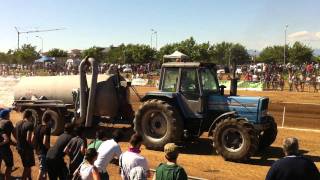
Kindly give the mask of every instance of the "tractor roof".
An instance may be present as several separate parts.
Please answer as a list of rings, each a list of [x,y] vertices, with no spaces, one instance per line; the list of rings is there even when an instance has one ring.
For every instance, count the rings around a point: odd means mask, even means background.
[[[162,67],[197,67],[195,68],[202,67],[215,67],[215,64],[214,63],[210,63],[194,62],[168,62],[163,64],[162,63]]]

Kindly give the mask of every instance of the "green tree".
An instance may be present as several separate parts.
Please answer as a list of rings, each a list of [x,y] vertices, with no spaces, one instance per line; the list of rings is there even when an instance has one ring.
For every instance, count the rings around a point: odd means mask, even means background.
[[[272,62],[279,63],[283,63],[284,59],[283,52],[284,54],[284,46],[280,46],[274,45],[276,46],[269,46],[263,49],[260,54],[258,58],[258,61],[269,63]],[[286,47],[286,57],[288,57],[288,47]]]
[[[82,58],[86,57],[87,56],[94,58],[99,61],[103,61],[105,57],[105,53],[103,52],[104,48],[94,46],[85,50],[81,53]]]
[[[230,52],[231,57],[230,58],[231,64],[241,64],[248,63],[250,59],[250,57],[245,47],[242,45],[238,43],[237,44],[233,44],[231,47]]]
[[[62,49],[55,48],[48,51],[48,56],[53,57],[67,57],[68,55],[67,51],[62,50]]]
[[[17,63],[28,64],[35,62],[33,61],[39,58],[39,54],[36,50],[36,46],[32,46],[31,44],[23,44],[21,48],[13,52],[14,57],[15,55],[15,60],[13,60]]]
[[[132,44],[127,44],[123,50],[123,53],[124,59],[123,63],[146,63],[154,60],[156,55],[156,50],[147,45],[141,45],[137,44],[137,45]]]
[[[231,48],[233,44],[228,42],[226,42],[222,41],[224,42],[218,43],[214,45],[209,48],[209,52],[211,61],[212,62],[219,64],[227,65],[229,61],[229,57],[231,60]]]
[[[177,43],[168,44],[160,48],[157,57],[162,60],[163,56],[166,55],[173,53],[175,51],[179,51],[185,54],[189,57],[191,61],[210,61],[210,55],[209,51],[210,47],[209,41],[208,43],[205,43],[197,44],[193,37],[191,37],[187,39]]]
[[[294,64],[302,64],[306,62],[311,62],[312,60],[313,54],[313,50],[309,47],[299,42],[295,42],[292,47],[289,48],[289,56],[288,58],[289,62],[293,63]]]
[[[115,47],[112,45],[108,48],[110,49],[106,54],[104,58],[104,62],[111,63],[117,63],[122,61],[123,63],[124,57],[124,52],[123,54],[125,46],[124,44],[119,45],[121,46]]]

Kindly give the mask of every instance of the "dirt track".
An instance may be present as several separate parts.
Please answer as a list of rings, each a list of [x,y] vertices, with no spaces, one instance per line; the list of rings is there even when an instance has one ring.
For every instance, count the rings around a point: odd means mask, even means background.
[[[292,136],[298,137],[300,141],[300,147],[303,153],[316,162],[318,168],[320,168],[320,151],[319,147],[320,141],[320,133],[283,129],[279,129],[279,133],[275,142],[270,148],[254,157],[248,163],[236,163],[224,161],[220,156],[214,154],[214,151],[211,147],[211,141],[205,138],[206,134],[197,142],[186,144],[184,151],[179,158],[179,162],[186,170],[189,175],[201,177],[209,179],[264,179],[269,167],[274,161],[282,156],[281,143],[285,137]],[[301,93],[279,92],[254,92],[244,91],[238,93],[242,95],[263,96],[269,96],[271,101],[269,108],[271,112],[276,118],[278,124],[281,124],[283,106],[281,103],[285,102],[304,103],[315,103],[320,104],[320,93]],[[320,129],[320,122],[317,113],[320,109],[320,106],[291,104],[286,106],[287,112],[286,122],[285,126]],[[165,160],[162,152],[152,151],[142,148],[142,154],[148,159],[151,168],[155,168],[161,162]],[[111,175],[111,179],[120,179],[118,173],[118,168],[114,165],[110,165],[107,170]],[[12,174],[15,176],[19,176],[22,172],[20,160],[15,151],[15,166],[19,168]],[[147,91],[154,89],[155,88],[147,88],[143,87],[138,89],[140,94],[143,94]],[[132,94],[133,104],[136,109],[140,104],[136,102],[137,98]],[[125,151],[128,147],[128,143],[121,143],[122,150]],[[20,115],[18,114],[14,114],[13,119],[18,120]],[[34,178],[37,173],[37,168],[33,168]],[[54,136],[52,140],[56,140]],[[2,166],[2,173],[4,170]]]

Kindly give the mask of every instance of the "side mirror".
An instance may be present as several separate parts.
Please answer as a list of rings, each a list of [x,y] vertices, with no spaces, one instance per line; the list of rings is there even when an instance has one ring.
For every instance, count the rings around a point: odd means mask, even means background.
[[[221,85],[219,86],[220,92],[220,93],[223,97],[224,95],[224,89],[227,87],[225,85]]]

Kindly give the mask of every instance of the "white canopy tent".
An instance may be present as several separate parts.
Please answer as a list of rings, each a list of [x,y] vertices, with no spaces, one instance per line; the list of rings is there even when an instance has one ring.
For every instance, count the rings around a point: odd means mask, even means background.
[[[178,51],[175,51],[175,52],[169,55],[165,55],[164,54],[163,59],[176,59],[180,61],[185,60],[183,59],[187,59],[190,58],[186,55]]]
[[[71,64],[75,66],[79,66],[81,62],[81,60],[79,59],[67,59],[66,62],[66,64]]]

